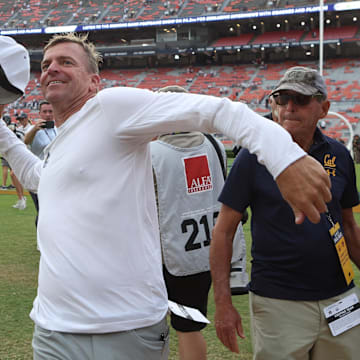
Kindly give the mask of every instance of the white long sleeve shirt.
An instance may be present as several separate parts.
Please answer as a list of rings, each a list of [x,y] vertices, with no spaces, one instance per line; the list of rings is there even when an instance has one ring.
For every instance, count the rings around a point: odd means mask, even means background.
[[[101,91],[58,128],[58,135],[46,150],[44,163],[37,159],[5,127],[0,125],[0,149],[25,187],[38,190],[40,209],[38,227],[38,242],[41,253],[38,292],[30,315],[35,323],[46,329],[58,331],[80,333],[103,333],[127,330],[152,325],[165,316],[167,309],[167,295],[163,280],[159,234],[149,147],[149,141],[158,134],[185,131],[221,132],[233,138],[258,156],[259,161],[265,164],[274,177],[280,174],[285,168],[305,154],[291,139],[289,134],[278,125],[255,114],[246,105],[219,98],[192,94],[172,93],[154,93],[149,91],[130,88],[113,88]]]

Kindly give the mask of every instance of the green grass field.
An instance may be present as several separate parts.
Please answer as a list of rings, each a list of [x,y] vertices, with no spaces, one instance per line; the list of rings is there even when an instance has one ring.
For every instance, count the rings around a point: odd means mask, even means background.
[[[0,332],[0,360],[28,360],[32,359],[31,341],[33,328],[33,324],[29,315],[36,293],[38,265],[39,259],[39,253],[36,248],[36,233],[34,224],[35,210],[30,197],[28,195],[28,207],[23,212],[11,207],[16,201],[16,195],[0,194],[0,317],[1,321]],[[233,302],[243,317],[243,324],[247,338],[240,341],[241,355],[231,354],[220,342],[217,338],[214,326],[210,324],[203,332],[208,344],[208,360],[251,360],[251,348],[249,328],[248,296],[233,296]],[[172,331],[170,345],[170,360],[178,359],[176,335]],[[209,320],[213,322],[214,312],[214,301],[211,293],[209,302],[208,315]],[[245,226],[245,233],[248,245],[248,253],[250,249],[249,221]],[[356,270],[356,281],[359,285],[360,277],[360,272]],[[360,179],[360,167],[356,166],[357,174]],[[358,223],[360,224],[360,214],[355,214]],[[251,256],[248,254],[248,264]]]

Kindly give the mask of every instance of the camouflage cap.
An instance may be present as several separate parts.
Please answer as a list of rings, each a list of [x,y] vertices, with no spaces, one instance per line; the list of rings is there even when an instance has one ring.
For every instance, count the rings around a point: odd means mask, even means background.
[[[271,93],[271,95],[278,91],[283,90],[291,90],[299,93],[305,95],[314,95],[320,93],[327,97],[327,92],[326,85],[323,78],[316,70],[305,67],[297,66],[291,68],[287,70],[276,87]]]

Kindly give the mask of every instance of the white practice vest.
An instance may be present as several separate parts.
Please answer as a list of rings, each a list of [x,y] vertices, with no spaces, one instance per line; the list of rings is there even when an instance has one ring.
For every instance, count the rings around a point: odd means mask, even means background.
[[[152,163],[156,179],[157,186],[159,221],[163,258],[167,270],[174,276],[185,276],[210,270],[209,261],[209,252],[212,230],[220,210],[221,205],[217,200],[224,183],[221,165],[217,153],[209,140],[205,138],[203,144],[189,148],[180,148],[159,140],[151,143]],[[246,257],[246,245],[241,225],[240,224],[234,241],[232,262]]]

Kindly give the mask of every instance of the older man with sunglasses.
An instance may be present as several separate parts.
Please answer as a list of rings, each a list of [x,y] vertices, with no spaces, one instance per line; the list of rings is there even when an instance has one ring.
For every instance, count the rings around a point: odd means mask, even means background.
[[[327,204],[328,210],[317,225],[306,221],[302,224],[295,224],[291,208],[286,204],[269,172],[245,149],[238,155],[219,199],[223,203],[213,234],[210,257],[216,304],[215,323],[218,337],[231,351],[238,352],[237,335],[244,337],[241,318],[232,305],[228,280],[233,233],[247,206],[251,207],[252,254],[253,258],[250,288],[250,306],[254,360],[315,360],[332,359],[351,360],[359,357],[360,321],[359,289],[354,285],[351,260],[360,268],[360,229],[353,216],[352,207],[359,203],[353,161],[347,149],[337,141],[322,134],[317,125],[318,120],[326,117],[330,105],[324,80],[317,71],[302,66],[288,69],[271,95],[276,102],[277,122],[289,132],[296,143],[322,164],[331,179],[332,187],[332,201]]]

